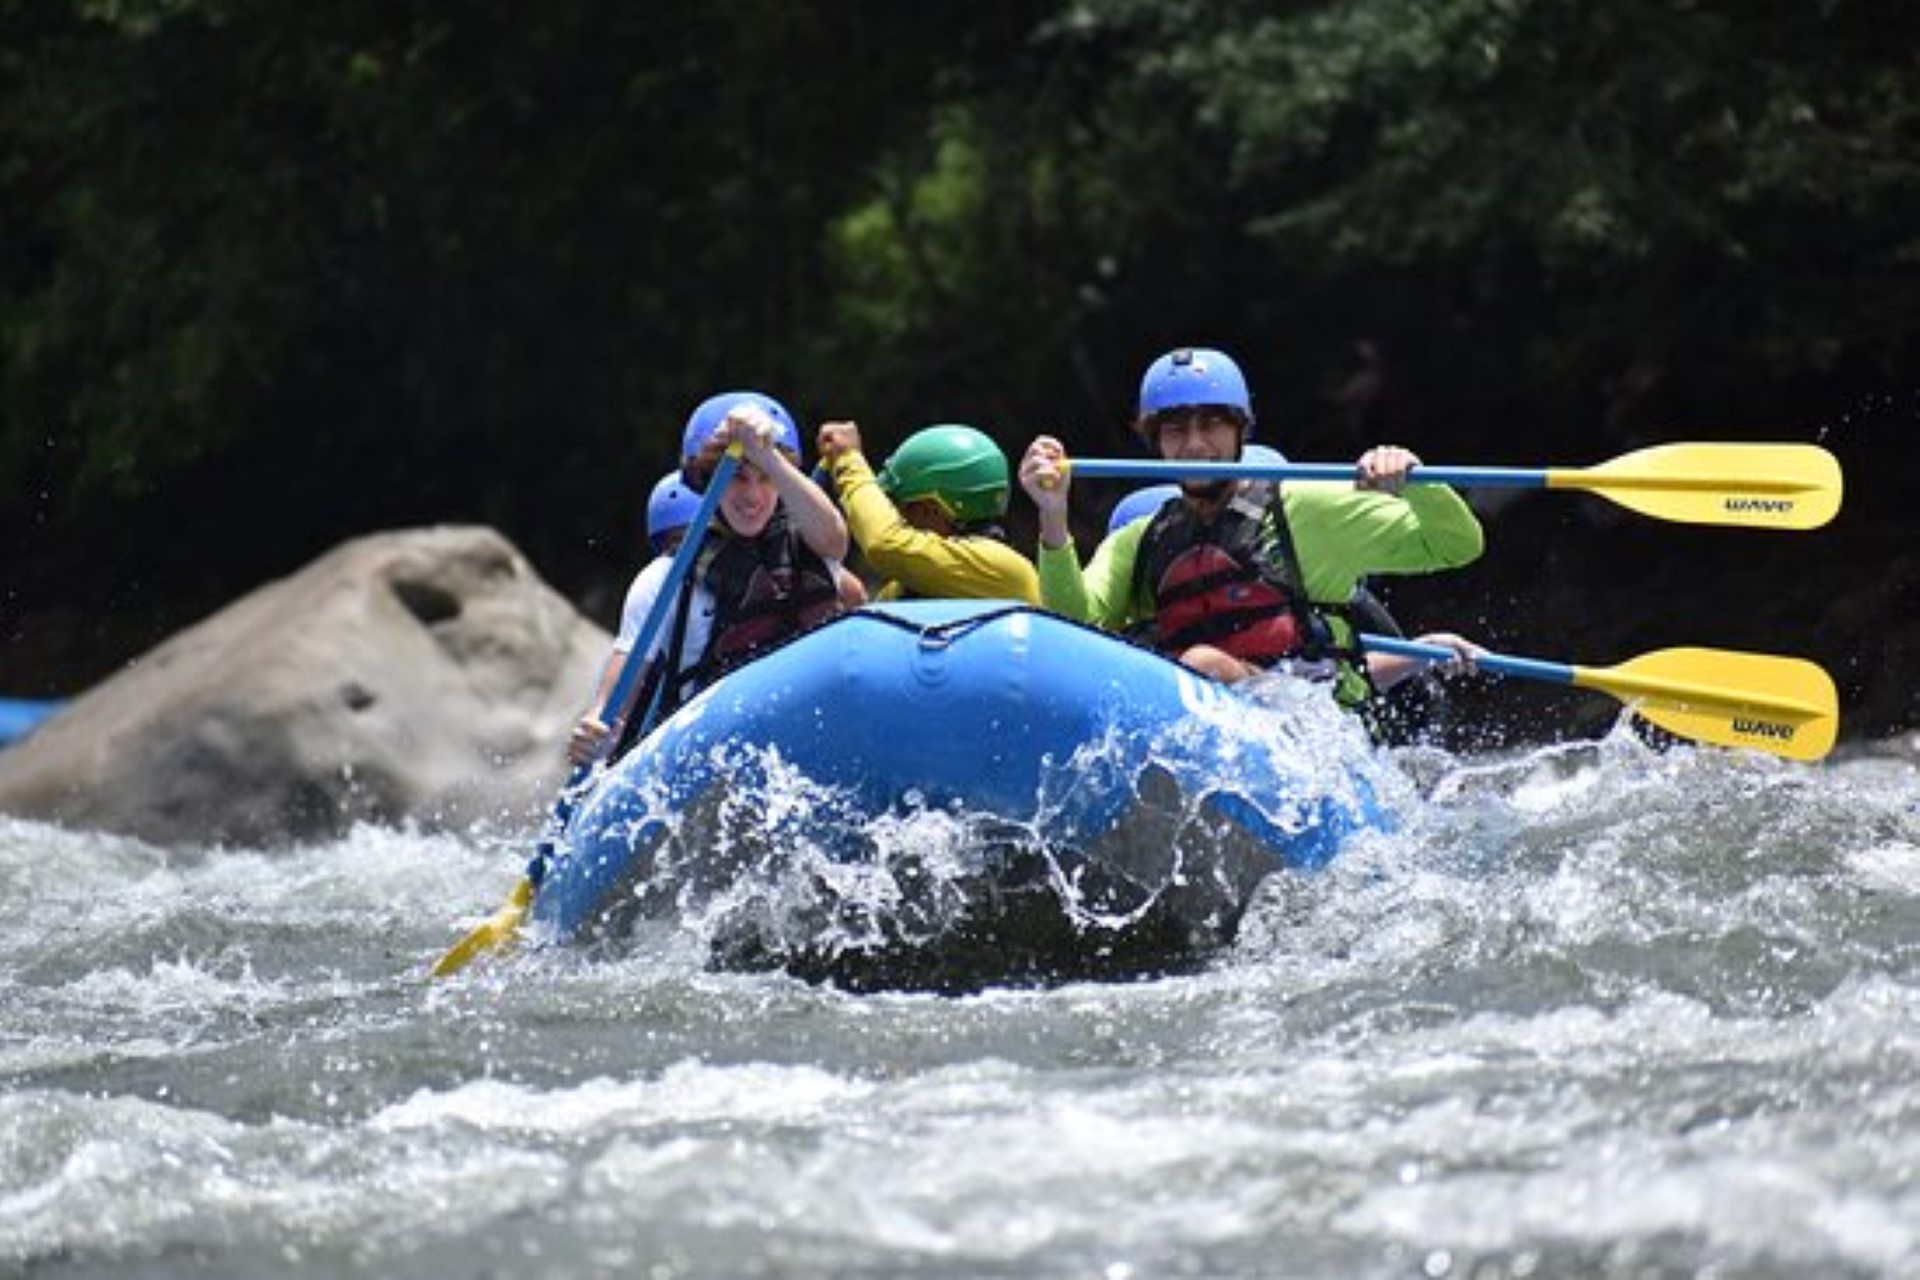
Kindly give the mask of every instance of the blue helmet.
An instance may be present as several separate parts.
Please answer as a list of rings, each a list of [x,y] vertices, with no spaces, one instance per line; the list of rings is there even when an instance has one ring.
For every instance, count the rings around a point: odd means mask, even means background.
[[[664,554],[667,536],[686,528],[692,521],[701,501],[700,495],[684,482],[681,472],[677,469],[661,477],[652,489],[647,506],[646,517],[647,534],[652,550],[657,554]]]
[[[743,404],[758,406],[772,420],[778,431],[776,445],[790,452],[797,461],[803,454],[800,433],[793,417],[779,402],[762,393],[751,391],[734,391],[712,396],[700,404],[689,418],[683,435],[682,460],[686,462],[698,457],[729,412]]]
[[[1151,517],[1168,501],[1180,497],[1182,492],[1179,485],[1170,483],[1139,489],[1122,497],[1113,508],[1109,518],[1108,532],[1113,533],[1137,520]]]
[[[1142,419],[1167,410],[1198,406],[1225,406],[1239,411],[1251,425],[1254,418],[1249,388],[1237,363],[1221,351],[1204,348],[1179,348],[1160,357],[1146,371],[1140,387],[1138,411]]]

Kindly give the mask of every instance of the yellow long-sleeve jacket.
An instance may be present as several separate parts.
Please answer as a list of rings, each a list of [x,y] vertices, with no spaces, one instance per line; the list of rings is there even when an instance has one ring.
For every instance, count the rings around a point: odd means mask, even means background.
[[[851,537],[874,572],[885,580],[876,598],[893,599],[901,597],[1007,599],[1036,605],[1040,603],[1039,581],[1034,565],[1019,552],[996,538],[965,534],[950,536],[913,528],[879,486],[869,463],[861,453],[847,450],[827,464]]]

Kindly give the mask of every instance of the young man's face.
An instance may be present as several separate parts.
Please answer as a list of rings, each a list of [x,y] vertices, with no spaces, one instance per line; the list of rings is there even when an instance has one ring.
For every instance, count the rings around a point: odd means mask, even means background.
[[[1242,427],[1232,417],[1203,410],[1198,410],[1169,418],[1158,426],[1158,446],[1162,457],[1169,460],[1204,461],[1234,461],[1240,453]]]
[[[1171,461],[1233,462],[1240,457],[1243,428],[1232,416],[1203,409],[1197,409],[1166,418],[1157,428],[1157,445],[1162,458]],[[1231,481],[1182,481],[1182,489],[1188,496],[1204,500],[1217,499],[1226,491]]]
[[[771,519],[779,499],[778,491],[771,479],[753,465],[742,463],[734,473],[720,502],[720,510],[730,530],[741,537],[754,538],[763,532]]]

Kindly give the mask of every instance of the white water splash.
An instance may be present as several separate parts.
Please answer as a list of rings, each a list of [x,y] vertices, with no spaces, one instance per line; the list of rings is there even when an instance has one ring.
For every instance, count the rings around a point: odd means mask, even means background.
[[[1364,837],[1323,873],[1271,880],[1230,952],[1192,976],[972,996],[854,995],[777,976],[706,972],[703,950],[649,937],[621,960],[533,950],[429,987],[423,968],[518,876],[525,844],[366,830],[301,850],[172,850],[0,820],[0,881],[19,908],[0,922],[0,1271],[143,1275],[601,1273],[680,1275],[1270,1274],[1277,1257],[1296,1275],[1905,1275],[1920,1272],[1920,1093],[1911,1068],[1920,1055],[1920,769],[1897,746],[1812,769],[1687,749],[1661,754],[1618,732],[1598,743],[1472,760],[1413,750],[1381,761],[1410,803],[1399,831]],[[961,856],[971,816],[926,809],[867,833],[902,860]],[[907,889],[847,873],[837,890],[883,903]]]

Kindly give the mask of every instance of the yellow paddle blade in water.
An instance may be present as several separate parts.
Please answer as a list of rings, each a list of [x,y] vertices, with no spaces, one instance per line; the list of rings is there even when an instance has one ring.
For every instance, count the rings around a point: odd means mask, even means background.
[[[1799,761],[1817,761],[1832,749],[1839,730],[1838,697],[1833,681],[1819,665],[1802,659],[1706,648],[1679,648],[1652,652],[1611,668],[1573,667],[1573,685],[1603,691],[1624,700],[1642,718],[1680,737],[1721,746],[1752,749]]]
[[[633,646],[622,659],[617,678],[601,706],[599,717],[603,724],[616,723],[646,665],[642,657],[652,651],[653,640],[670,615],[681,581],[691,573],[706,531],[744,453],[744,443],[734,439],[724,451],[669,566],[667,576]],[[432,976],[438,978],[458,972],[483,952],[506,948],[515,940],[533,901],[534,884],[524,877],[494,916],[468,934],[433,967]],[[565,831],[575,803],[590,780],[591,768],[586,764],[575,765],[555,804],[549,827],[554,838]],[[550,842],[543,842],[535,865],[544,865],[551,852]],[[642,736],[650,726],[644,719],[639,726]]]
[[[1840,511],[1844,482],[1838,460],[1824,448],[1806,444],[1681,443],[1649,447],[1585,469],[1551,468],[1546,471],[1546,488],[1588,490],[1642,514],[1671,521],[1783,530],[1807,530],[1826,524]]]
[[[466,935],[438,961],[431,971],[431,977],[440,978],[457,973],[483,952],[506,949],[515,941],[532,903],[534,887],[530,879],[523,877],[516,885],[506,902],[486,921]]]

